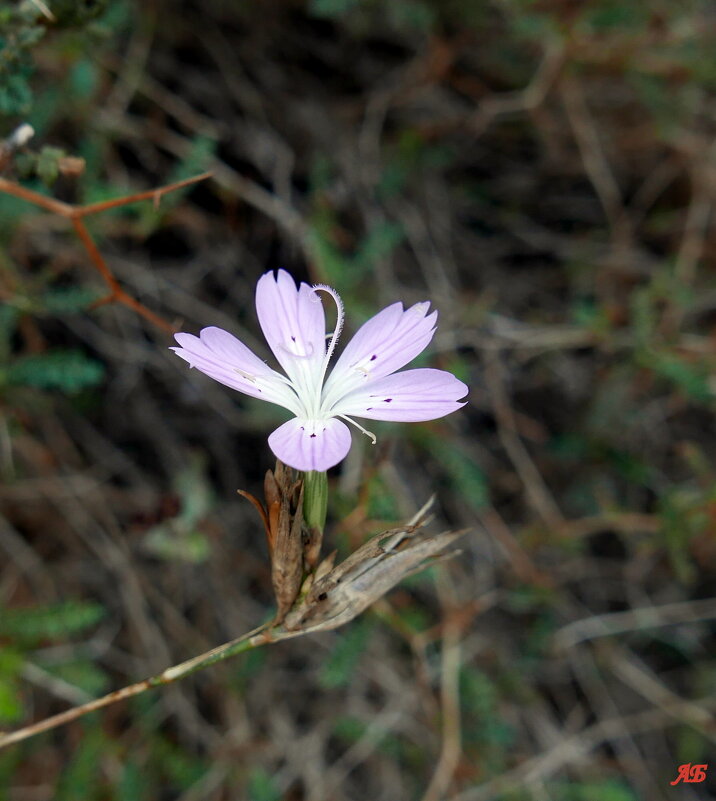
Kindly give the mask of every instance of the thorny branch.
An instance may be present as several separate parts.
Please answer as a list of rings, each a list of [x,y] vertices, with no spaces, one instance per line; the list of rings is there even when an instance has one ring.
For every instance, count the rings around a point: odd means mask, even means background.
[[[173,334],[177,330],[174,326],[152,311],[122,288],[101,254],[84,223],[84,218],[90,215],[143,200],[152,199],[156,207],[165,194],[193,184],[208,178],[212,173],[208,172],[155,189],[105,201],[84,205],[73,205],[43,195],[4,178],[0,177],[0,192],[22,199],[39,207],[70,220],[92,263],[109,288],[109,294],[93,304],[93,308],[116,302],[126,306],[169,334]]]

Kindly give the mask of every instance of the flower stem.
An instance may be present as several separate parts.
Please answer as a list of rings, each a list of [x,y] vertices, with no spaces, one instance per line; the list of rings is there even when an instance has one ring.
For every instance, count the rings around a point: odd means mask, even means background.
[[[311,531],[316,530],[322,535],[325,525],[327,511],[328,489],[326,472],[308,471],[304,473],[304,495],[303,514],[305,523]]]
[[[327,511],[328,488],[326,472],[308,471],[304,473],[304,495],[303,512],[304,534],[304,563],[308,571],[312,571],[317,565],[319,560]]]
[[[161,673],[144,680],[109,693],[106,695],[10,733],[0,733],[0,749],[28,738],[38,733],[50,730],[79,718],[89,713],[108,706],[121,700],[141,694],[155,687],[166,685],[181,679],[197,671],[246,651],[296,635],[287,632],[282,636],[270,629],[270,623],[266,623],[238,638],[165,670]]]

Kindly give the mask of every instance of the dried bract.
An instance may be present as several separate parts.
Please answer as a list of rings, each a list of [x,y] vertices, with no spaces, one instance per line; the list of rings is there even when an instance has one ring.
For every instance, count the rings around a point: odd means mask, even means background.
[[[458,554],[450,548],[466,531],[448,532],[435,535],[427,534],[421,530],[430,519],[424,515],[430,502],[408,524],[376,535],[340,564],[323,575],[322,564],[318,569],[314,580],[307,593],[285,617],[283,627],[286,636],[333,629],[350,621],[379,599],[402,580],[441,559]],[[273,631],[273,638],[281,638],[282,631]]]

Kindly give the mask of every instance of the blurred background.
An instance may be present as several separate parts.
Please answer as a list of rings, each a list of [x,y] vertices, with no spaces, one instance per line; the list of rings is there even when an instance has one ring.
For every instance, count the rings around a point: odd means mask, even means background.
[[[189,332],[220,325],[269,358],[252,309],[256,281],[266,270],[285,267],[298,279],[331,284],[346,301],[347,335],[387,303],[430,300],[441,316],[433,345],[415,364],[451,370],[471,386],[470,403],[458,414],[428,424],[376,425],[377,447],[357,434],[349,459],[332,471],[327,545],[345,556],[371,535],[411,516],[433,492],[437,496],[435,529],[469,527],[460,556],[407,582],[346,628],[262,649],[0,752],[0,798],[10,801],[147,800],[621,801],[708,798],[716,780],[672,785],[682,764],[709,764],[716,736],[716,463],[715,458],[716,246],[714,241],[716,18],[708,0],[283,0],[221,2],[23,0],[0,6],[0,139],[27,122],[37,133],[25,148],[3,154],[3,178],[71,203],[91,203],[150,189],[211,169],[213,177],[174,194],[89,216],[86,225],[121,288],[168,324]],[[108,290],[68,219],[0,193],[0,729],[10,730],[154,673],[253,628],[273,613],[266,545],[257,515],[236,489],[259,493],[264,472],[274,464],[265,437],[285,416],[188,370],[171,352],[168,331],[120,302],[92,307]]]

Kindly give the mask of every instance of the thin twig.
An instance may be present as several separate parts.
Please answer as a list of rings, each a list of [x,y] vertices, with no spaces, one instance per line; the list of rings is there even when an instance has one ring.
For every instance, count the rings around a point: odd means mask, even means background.
[[[147,199],[152,199],[156,207],[165,194],[199,182],[211,176],[210,171],[161,187],[127,196],[85,205],[74,205],[63,202],[26,188],[19,184],[0,177],[0,192],[19,198],[60,216],[70,220],[93,265],[110,289],[109,295],[93,304],[91,308],[115,302],[121,303],[142,316],[154,325],[171,334],[177,331],[175,327],[124,291],[105,261],[83,222],[84,217],[110,209]]]
[[[438,589],[445,608],[445,617],[443,626],[441,672],[441,694],[442,742],[440,754],[430,782],[421,801],[439,801],[444,798],[459,764],[462,753],[462,733],[459,679],[462,658],[460,644],[464,622],[457,613],[458,603],[450,583],[450,578],[442,570],[438,579]]]
[[[498,354],[491,352],[485,352],[485,375],[487,386],[497,423],[500,440],[524,485],[528,500],[535,511],[546,525],[553,529],[562,525],[564,518],[543,478],[518,434],[514,414],[510,406],[502,377]]]
[[[53,729],[122,700],[135,696],[155,687],[167,685],[185,677],[198,670],[243,652],[274,641],[266,630],[269,624],[264,624],[238,638],[175,666],[171,667],[156,675],[107,694],[102,697],[80,705],[5,735],[0,735],[0,749],[26,739],[39,733]]]
[[[716,619],[716,597],[708,599],[652,606],[594,616],[571,622],[556,632],[554,636],[554,644],[557,649],[569,648],[583,641],[635,630]]]
[[[594,188],[609,222],[614,228],[623,216],[623,204],[621,191],[605,155],[581,88],[573,77],[564,75],[560,83],[561,93],[567,115],[572,126],[577,144],[581,155],[585,170]]]

